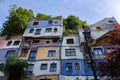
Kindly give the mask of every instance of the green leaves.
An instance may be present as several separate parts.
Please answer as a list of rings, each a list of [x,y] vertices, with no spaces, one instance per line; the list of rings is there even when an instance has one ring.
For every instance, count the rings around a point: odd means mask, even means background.
[[[22,34],[24,31],[27,25],[29,20],[30,20],[30,17],[31,19],[34,15],[32,10],[28,10],[21,7],[17,7],[16,5],[14,5],[10,6],[11,9],[9,11],[9,17],[8,15],[7,19],[3,25],[1,30],[2,34],[7,35]]]
[[[7,58],[6,63],[4,67],[3,72],[4,72],[7,77],[8,75],[8,80],[20,80],[21,77],[25,75],[25,72],[24,67],[25,69],[28,65],[28,63],[26,61],[22,60],[21,60],[15,55],[11,55]]]

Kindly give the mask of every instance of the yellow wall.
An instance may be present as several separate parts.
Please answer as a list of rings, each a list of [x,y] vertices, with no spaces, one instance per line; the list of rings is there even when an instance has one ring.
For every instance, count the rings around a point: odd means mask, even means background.
[[[44,79],[49,79],[54,80],[58,80],[57,77],[58,76],[41,76],[43,77],[38,77],[37,80]]]
[[[28,60],[29,54],[30,54],[30,50],[29,49],[26,57],[24,57],[20,56],[22,51],[24,50],[19,50],[19,51],[18,55],[19,59]]]
[[[37,60],[44,59],[59,59],[59,47],[41,47],[43,48],[38,48],[38,50],[36,58]],[[56,57],[47,57],[48,55],[48,50],[53,50],[51,49],[56,50]]]

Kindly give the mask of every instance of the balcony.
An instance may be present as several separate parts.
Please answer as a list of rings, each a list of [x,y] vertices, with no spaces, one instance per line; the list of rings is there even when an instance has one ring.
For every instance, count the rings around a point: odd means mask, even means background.
[[[22,49],[29,49],[30,48],[30,44],[29,43],[25,43],[23,44],[22,45]]]

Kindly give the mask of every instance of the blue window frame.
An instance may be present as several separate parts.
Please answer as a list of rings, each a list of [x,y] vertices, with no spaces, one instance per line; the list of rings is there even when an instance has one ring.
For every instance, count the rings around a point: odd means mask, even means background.
[[[41,64],[41,70],[47,70],[47,64],[43,63],[45,64]]]
[[[56,50],[48,50],[48,57],[55,57],[56,55]]]
[[[76,52],[75,49],[66,49],[65,51],[65,55],[68,56],[76,56]]]
[[[28,60],[36,60],[36,55],[37,51],[31,51],[29,56]]]
[[[52,72],[56,72],[57,68],[57,64],[55,63],[51,63],[50,66],[50,71]]]

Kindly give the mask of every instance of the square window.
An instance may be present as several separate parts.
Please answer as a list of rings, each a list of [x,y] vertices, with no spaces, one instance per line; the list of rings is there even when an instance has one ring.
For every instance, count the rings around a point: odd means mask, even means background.
[[[66,49],[65,52],[65,56],[76,56],[76,52],[75,49]]]
[[[29,33],[33,33],[34,31],[34,29],[30,29]]]
[[[72,63],[66,63],[66,71],[72,71]]]
[[[56,55],[56,50],[49,50],[48,53],[48,57],[55,57]]]
[[[55,63],[51,63],[50,66],[50,71],[52,72],[56,72],[57,68],[57,64]]]
[[[10,46],[12,43],[12,41],[8,41],[7,46]]]
[[[72,39],[67,39],[67,44],[74,44],[74,40]]]
[[[103,52],[102,48],[94,48],[94,54],[97,55],[102,55],[103,53]]]
[[[33,45],[38,45],[39,44],[39,40],[33,40],[32,46]]]
[[[53,21],[51,20],[47,22],[49,23],[47,24],[52,25],[53,23]]]
[[[20,41],[16,41],[12,44],[16,46],[19,45]]]
[[[29,51],[21,51],[21,57],[26,57],[28,52]]]
[[[50,41],[48,40],[47,39],[46,44],[50,44]]]
[[[31,51],[29,56],[28,60],[36,60],[36,55],[37,51]]]
[[[26,74],[28,75],[32,75],[33,70],[34,66],[33,64],[29,64],[26,70]]]
[[[41,29],[36,29],[35,35],[40,35],[41,33]]]
[[[41,70],[47,70],[47,64],[41,64]]]
[[[52,32],[52,28],[46,28],[46,31],[44,32]]]
[[[38,25],[40,23],[38,22],[33,22],[33,25]]]
[[[58,40],[57,39],[53,39],[53,43],[57,43]]]
[[[7,57],[9,57],[11,55],[16,55],[16,50],[8,50],[6,56]]]

